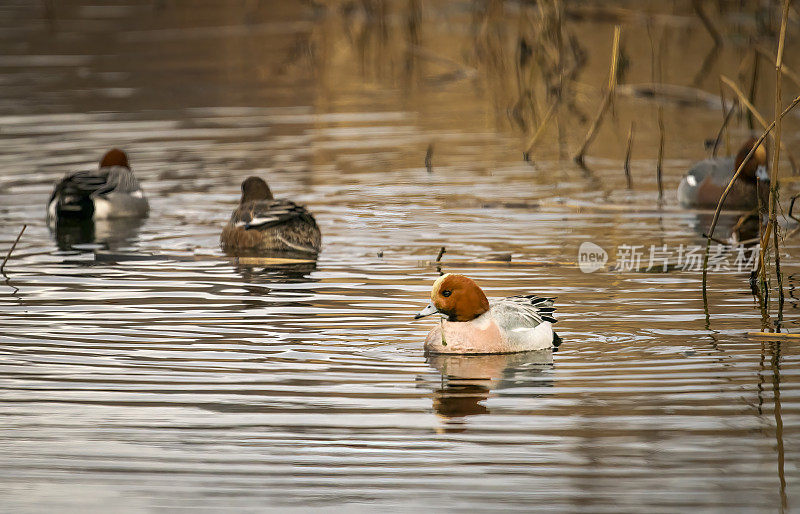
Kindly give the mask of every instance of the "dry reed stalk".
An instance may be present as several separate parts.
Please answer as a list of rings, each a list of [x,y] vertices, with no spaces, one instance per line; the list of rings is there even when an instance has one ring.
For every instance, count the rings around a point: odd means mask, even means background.
[[[27,227],[27,224],[24,224],[22,228],[18,234],[14,242],[9,250],[0,267],[0,274],[4,274],[2,275],[5,276],[4,268],[11,255],[17,244],[24,232]]]
[[[621,27],[617,25],[614,30],[612,49],[612,58],[607,91],[600,109],[589,130],[580,149],[573,159],[577,163],[582,166],[584,165],[584,156],[587,149],[591,142],[594,138],[606,112],[611,104],[616,84]]]
[[[664,152],[665,133],[663,117],[663,106],[658,106],[659,146],[657,165],[657,180],[659,195],[659,203],[663,200],[662,164]]]
[[[755,107],[745,96],[735,83],[729,78],[721,74],[720,78],[739,98],[741,102],[753,115],[757,119],[765,130],[767,127],[767,122]],[[796,162],[792,154],[785,144],[781,143],[782,151],[786,152],[788,160],[789,160],[794,172],[798,170]],[[769,131],[767,131],[772,139],[773,143],[777,144],[774,135]]]
[[[759,74],[758,75],[759,67],[760,55],[755,50],[753,53],[754,59],[752,71],[752,77],[750,85],[750,89],[748,97],[748,100],[751,105],[754,104],[757,89]],[[750,130],[754,130],[753,117],[752,110],[748,115],[748,127]]]
[[[725,129],[730,119],[738,104],[735,100],[731,106],[724,115],[723,121],[717,134],[715,138],[714,145],[712,151],[712,157],[716,157],[718,148],[720,142]]]
[[[526,160],[529,160],[530,154],[533,147],[538,140],[544,132],[545,128],[555,112],[556,108],[557,102],[553,102],[546,113],[544,118],[539,126],[527,144],[524,153]]]
[[[723,204],[738,177],[746,164],[755,152],[755,151],[764,141],[771,132],[775,125],[775,120],[769,124],[740,164],[723,193],[719,201],[715,211],[707,234],[706,247],[703,269],[703,290],[705,295],[707,280],[707,267],[710,244],[710,237],[712,237],[720,215]],[[776,119],[781,119],[789,113],[800,101],[800,96],[797,96],[783,112]]]
[[[724,83],[718,78],[718,84],[720,93],[721,105],[723,109],[723,116],[725,113],[726,97]],[[731,155],[730,144],[730,136],[728,132],[724,132],[725,138],[725,155]],[[732,107],[738,107],[738,97],[734,96],[732,100]]]
[[[775,127],[774,138],[777,142],[775,146],[770,179],[769,212],[768,222],[763,243],[760,249],[759,260],[760,276],[762,287],[766,290],[766,256],[771,236],[773,236],[775,266],[779,292],[779,304],[782,308],[784,297],[782,278],[780,272],[780,248],[777,230],[777,212],[778,178],[782,121],[779,115],[781,108],[782,64],[789,4],[790,0],[784,0],[784,5],[778,47],[775,63],[776,82],[775,103],[774,109],[775,115]],[[764,290],[765,306],[768,313],[769,305],[768,294]]]
[[[635,122],[631,121],[627,139],[626,150],[624,165],[624,169],[626,177],[627,184],[627,188],[630,189],[632,188],[632,178],[630,170],[630,161],[632,150],[632,146],[635,126]]]
[[[800,334],[792,333],[785,333],[763,332],[746,332],[748,337],[762,338],[775,339],[796,339],[800,338]]]

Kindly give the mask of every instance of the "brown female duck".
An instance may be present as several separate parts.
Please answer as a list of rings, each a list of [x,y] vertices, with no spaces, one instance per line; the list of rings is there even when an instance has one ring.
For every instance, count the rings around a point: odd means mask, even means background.
[[[221,246],[225,252],[237,254],[259,254],[279,252],[297,252],[307,254],[317,254],[321,246],[321,234],[313,216],[305,207],[284,199],[275,199],[265,181],[258,177],[250,177],[242,182],[242,193],[239,205],[233,213],[230,220],[223,230],[221,236]]]

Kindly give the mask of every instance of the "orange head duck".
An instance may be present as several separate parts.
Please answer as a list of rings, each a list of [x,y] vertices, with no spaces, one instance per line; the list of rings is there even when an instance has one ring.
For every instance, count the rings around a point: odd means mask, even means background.
[[[283,253],[309,255],[316,255],[321,247],[321,233],[312,214],[303,206],[284,199],[275,199],[267,183],[259,177],[252,176],[242,181],[240,202],[221,234],[221,246],[227,253],[235,255],[270,255]]]
[[[711,158],[695,163],[683,178],[678,188],[678,199],[682,206],[687,207],[716,208],[723,192],[739,167],[756,144],[757,139],[751,138],[743,144],[735,157]],[[744,166],[740,175],[737,179],[727,197],[724,206],[731,209],[750,209],[757,206],[760,194],[763,201],[768,191],[769,177],[767,173],[768,154],[766,145],[762,142],[755,150]]]
[[[49,201],[47,211],[49,220],[64,218],[102,219],[134,217],[143,217],[147,215],[149,207],[143,192],[130,167],[126,153],[115,148],[105,153],[100,162],[97,170],[72,172],[66,175],[56,184]]]
[[[432,328],[426,339],[425,350],[432,353],[483,354],[508,353],[550,349],[558,345],[560,340],[553,330],[554,299],[528,295],[503,298],[490,304],[480,287],[470,278],[456,274],[445,274],[437,279],[433,285],[430,304],[416,315],[415,319],[439,313],[442,321]]]

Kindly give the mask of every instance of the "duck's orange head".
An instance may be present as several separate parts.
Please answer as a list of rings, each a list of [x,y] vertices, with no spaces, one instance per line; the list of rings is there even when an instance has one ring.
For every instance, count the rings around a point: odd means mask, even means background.
[[[769,178],[767,172],[768,154],[765,142],[762,142],[755,150],[750,158],[745,165],[742,171],[742,177],[744,181],[754,183],[759,180],[767,181]],[[757,138],[751,138],[745,142],[737,154],[735,161],[734,171],[739,167],[757,142]]]
[[[466,276],[455,274],[445,274],[437,279],[432,288],[430,304],[416,315],[415,319],[437,313],[447,317],[448,321],[466,322],[474,319],[489,310],[489,303],[484,293],[476,283]]]
[[[269,187],[265,181],[259,177],[251,176],[244,180],[241,186],[242,192],[240,203],[243,203],[252,201],[269,200],[273,199],[273,196]]]
[[[125,152],[117,148],[113,148],[106,153],[101,160],[99,166],[100,168],[114,166],[121,166],[126,168],[130,168],[127,156]]]

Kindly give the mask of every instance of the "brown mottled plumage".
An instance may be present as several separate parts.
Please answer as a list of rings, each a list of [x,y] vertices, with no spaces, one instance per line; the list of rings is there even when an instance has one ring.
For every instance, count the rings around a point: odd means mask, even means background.
[[[288,200],[274,199],[267,183],[257,177],[249,177],[242,184],[242,194],[239,205],[224,228],[221,235],[221,244],[224,251],[235,254],[262,254],[278,252],[297,252],[309,254],[317,254],[321,246],[321,233],[311,213],[304,207]]]

